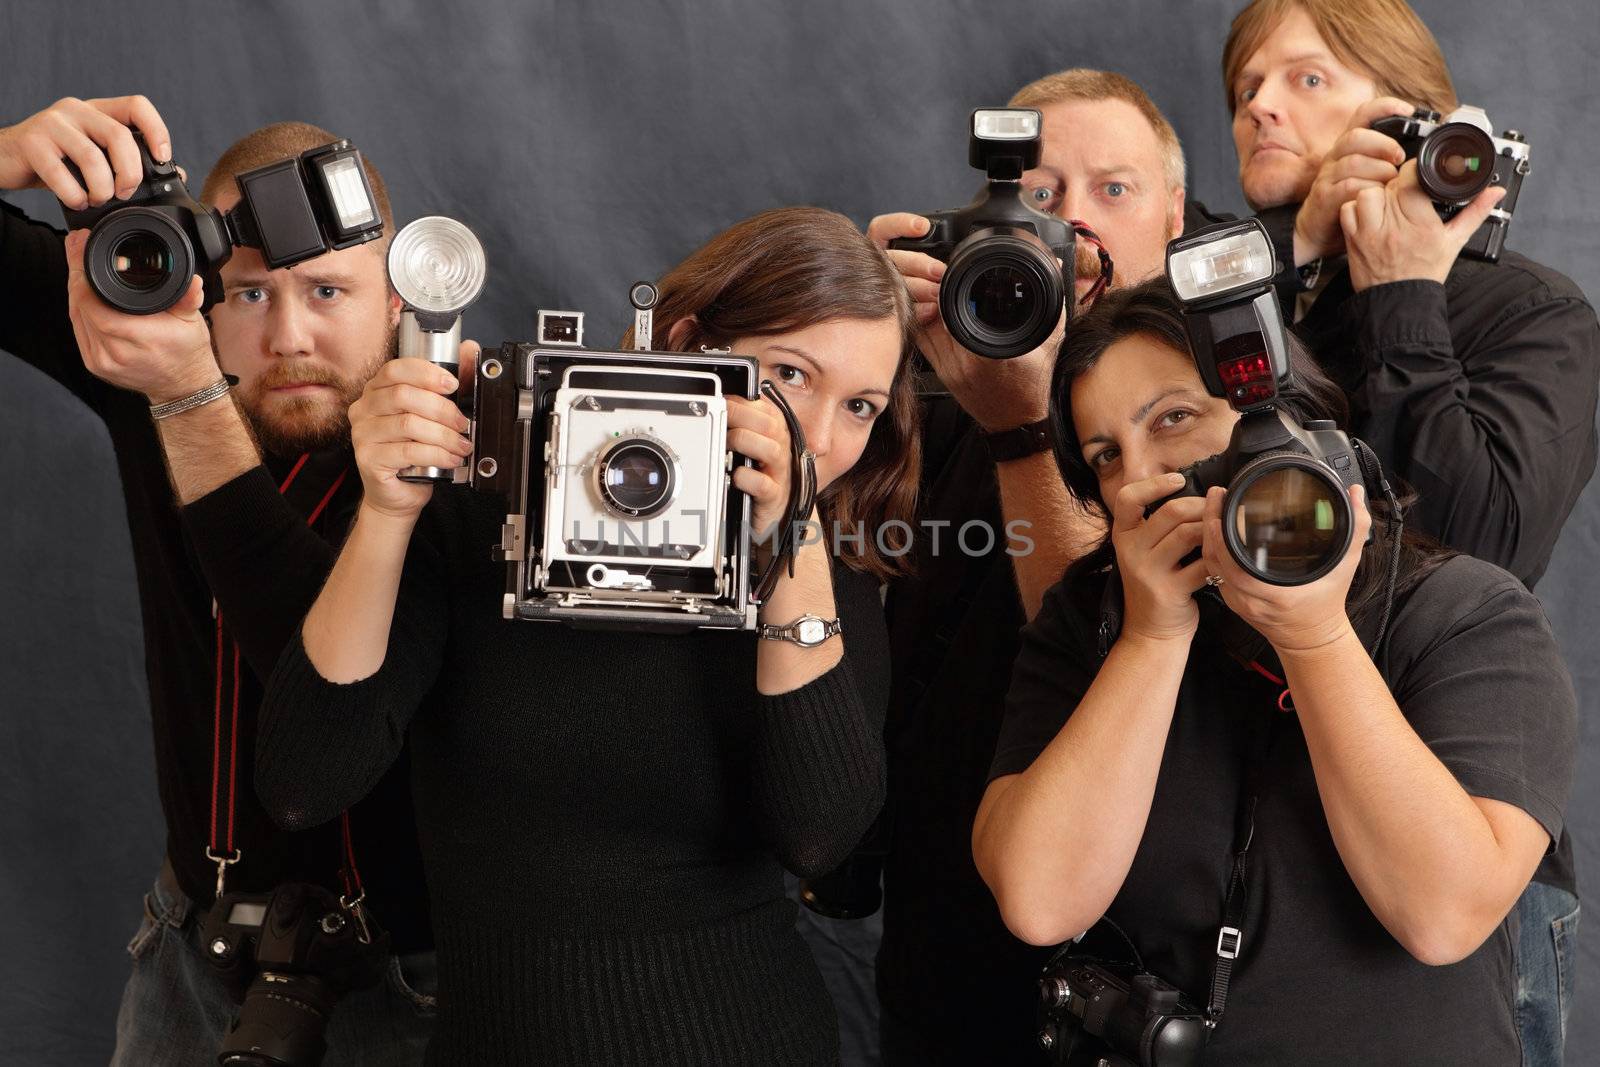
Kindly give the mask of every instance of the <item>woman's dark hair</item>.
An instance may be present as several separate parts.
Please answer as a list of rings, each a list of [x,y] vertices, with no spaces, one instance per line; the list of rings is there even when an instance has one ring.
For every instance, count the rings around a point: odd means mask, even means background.
[[[659,282],[654,318],[656,337],[669,337],[675,324],[689,319],[690,327],[675,345],[681,351],[728,347],[735,339],[781,334],[840,319],[878,320],[893,317],[900,329],[901,351],[887,406],[875,423],[860,460],[818,497],[819,515],[827,528],[836,523],[847,535],[861,529],[866,534],[859,542],[843,537],[842,559],[853,569],[886,580],[909,572],[909,553],[893,555],[881,549],[877,536],[888,522],[908,530],[914,517],[921,462],[920,419],[910,354],[913,313],[903,280],[886,256],[844,216],[816,207],[792,207],[766,211],[724,230],[666,274]],[[622,347],[632,347],[631,329]]]
[[[1181,305],[1164,276],[1134,287],[1107,294],[1092,311],[1071,325],[1060,348],[1053,373],[1049,414],[1055,459],[1068,491],[1086,509],[1110,521],[1109,508],[1100,495],[1099,478],[1084,456],[1072,417],[1071,390],[1077,379],[1094,367],[1110,346],[1129,337],[1142,336],[1186,355],[1190,353]],[[1344,391],[1324,373],[1301,341],[1290,332],[1286,335],[1292,385],[1281,394],[1281,407],[1299,422],[1321,419],[1334,421],[1341,429],[1348,429],[1349,407]],[[1369,487],[1368,505],[1373,517],[1373,534],[1353,579],[1346,603],[1352,622],[1358,624],[1383,609],[1393,543],[1388,502]],[[1402,529],[1399,589],[1409,589],[1454,553],[1414,531]],[[1114,560],[1109,531],[1098,546],[1071,566],[1065,578],[1070,582],[1104,569]],[[1391,473],[1387,475],[1403,509],[1415,498]]]

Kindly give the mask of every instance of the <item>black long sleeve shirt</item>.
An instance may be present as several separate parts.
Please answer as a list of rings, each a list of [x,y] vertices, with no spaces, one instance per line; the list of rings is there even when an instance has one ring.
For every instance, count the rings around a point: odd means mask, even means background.
[[[1596,409],[1600,396],[1600,326],[1593,307],[1570,278],[1508,250],[1496,265],[1459,257],[1444,282],[1406,281],[1376,285],[1356,294],[1342,262],[1325,266],[1336,271],[1295,328],[1321,364],[1345,389],[1352,405],[1351,432],[1371,446],[1384,464],[1417,491],[1407,522],[1448,546],[1502,567],[1532,589],[1547,567],[1564,524],[1595,468],[1597,455]],[[1297,204],[1260,213],[1284,266],[1275,281],[1286,318],[1292,320],[1301,285],[1290,254]],[[1535,880],[1577,893],[1573,848],[1565,832],[1536,872]]]
[[[257,755],[257,784],[273,813],[291,826],[317,825],[363,794],[409,740],[418,817],[438,942],[440,1017],[428,1062],[455,1064],[564,1063],[818,1064],[838,1059],[837,1023],[819,971],[794,927],[794,904],[785,896],[782,867],[804,877],[828,873],[855,846],[878,812],[885,791],[881,733],[887,643],[875,580],[836,566],[834,591],[847,653],[839,665],[790,694],[757,696],[754,635],[711,632],[666,635],[586,630],[503,619],[504,565],[492,559],[505,506],[461,486],[438,489],[411,539],[384,662],[372,676],[346,686],[325,681],[293,641],[268,685]]]
[[[82,364],[66,308],[67,269],[61,233],[0,201],[0,348],[44,371],[84,401],[105,423],[116,451],[139,589],[160,798],[167,826],[167,850],[182,890],[204,908],[213,900],[217,868],[205,855],[213,829],[213,756],[226,776],[226,750],[214,754],[221,668],[222,720],[231,735],[234,640],[239,648],[237,766],[232,835],[243,858],[228,870],[229,890],[262,891],[292,879],[337,885],[341,840],[336,826],[308,834],[288,833],[270,820],[250,782],[261,684],[320,589],[359,497],[360,485],[347,450],[310,455],[285,494],[278,493],[297,458],[272,457],[183,509],[176,504],[146,398],[96,379]],[[352,812],[352,838],[369,905],[402,951],[432,944],[406,777],[397,772]],[[340,476],[346,476],[312,529],[305,520]],[[220,657],[213,597],[226,625]],[[224,847],[227,819],[220,811],[218,845]]]

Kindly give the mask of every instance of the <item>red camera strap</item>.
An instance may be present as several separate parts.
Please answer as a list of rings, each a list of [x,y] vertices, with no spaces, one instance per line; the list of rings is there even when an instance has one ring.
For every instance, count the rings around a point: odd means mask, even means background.
[[[209,843],[205,855],[217,865],[216,896],[223,895],[227,867],[242,860],[242,851],[235,842],[235,820],[238,774],[238,737],[241,652],[237,643],[226,631],[223,614],[218,606],[215,611],[215,671],[213,756]],[[353,852],[348,811],[341,813],[340,876],[345,892],[346,907],[354,907],[365,896]],[[307,526],[314,525],[348,477],[348,466],[339,473],[306,518]],[[280,494],[285,494],[307,464],[309,453],[302,454],[279,487]]]

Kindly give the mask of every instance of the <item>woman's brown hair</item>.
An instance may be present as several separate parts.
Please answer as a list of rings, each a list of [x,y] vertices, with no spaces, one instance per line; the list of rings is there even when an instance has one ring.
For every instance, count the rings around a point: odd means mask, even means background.
[[[1335,57],[1346,65],[1369,74],[1381,93],[1447,114],[1458,102],[1445,59],[1433,35],[1405,0],[1252,0],[1234,19],[1225,44],[1222,63],[1224,87],[1231,115],[1237,108],[1236,84],[1244,65],[1287,14],[1298,8],[1304,10]]]
[[[790,207],[763,212],[720,233],[660,279],[654,317],[655,337],[669,337],[678,322],[689,321],[689,327],[674,345],[680,351],[730,347],[736,339],[782,334],[839,319],[876,320],[893,317],[900,327],[901,352],[886,408],[876,420],[860,460],[818,497],[819,514],[830,539],[835,528],[842,532],[840,556],[849,567],[885,580],[907,573],[909,556],[904,538],[884,539],[891,552],[885,552],[878,539],[886,524],[897,523],[892,529],[908,530],[914,517],[921,458],[919,415],[910,360],[912,311],[903,280],[885,255],[845,217],[819,207]],[[632,346],[631,329],[622,346]]]

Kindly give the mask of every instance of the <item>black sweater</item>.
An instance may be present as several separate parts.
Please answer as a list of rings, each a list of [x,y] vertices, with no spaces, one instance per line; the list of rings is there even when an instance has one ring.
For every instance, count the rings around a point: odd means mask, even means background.
[[[288,825],[317,825],[366,792],[410,739],[415,795],[439,952],[440,1016],[430,1064],[563,1063],[817,1064],[838,1059],[837,1025],[819,973],[796,930],[779,865],[803,876],[828,872],[854,847],[883,802],[881,710],[886,641],[875,581],[836,567],[835,586],[848,658],[812,683],[780,697],[755,695],[755,638],[748,634],[646,635],[507,621],[500,614],[505,567],[490,560],[504,506],[462,487],[438,490],[412,538],[384,665],[364,681],[339,686],[321,679],[298,641],[290,644],[268,687],[257,754],[258,787],[272,812]]]
[[[229,889],[263,891],[284,880],[305,880],[335,886],[341,849],[337,827],[304,836],[284,832],[266,815],[249,783],[260,685],[317,594],[361,491],[348,451],[311,456],[283,497],[277,491],[296,459],[273,457],[185,508],[176,505],[146,397],[110,386],[85,370],[65,306],[67,270],[61,232],[0,203],[0,348],[37,367],[77,395],[104,421],[116,450],[138,582],[160,796],[167,827],[167,850],[182,890],[204,908],[213,897],[217,868],[205,858],[212,820],[212,774],[218,661],[213,596],[222,609],[228,638],[223,659],[224,721],[231,720],[232,640],[239,646],[238,786],[235,791],[234,842],[243,858],[228,874]],[[431,942],[415,832],[403,775],[391,776],[352,816],[352,838],[370,904],[401,950],[423,949]],[[305,519],[342,473],[346,477],[312,530]]]

